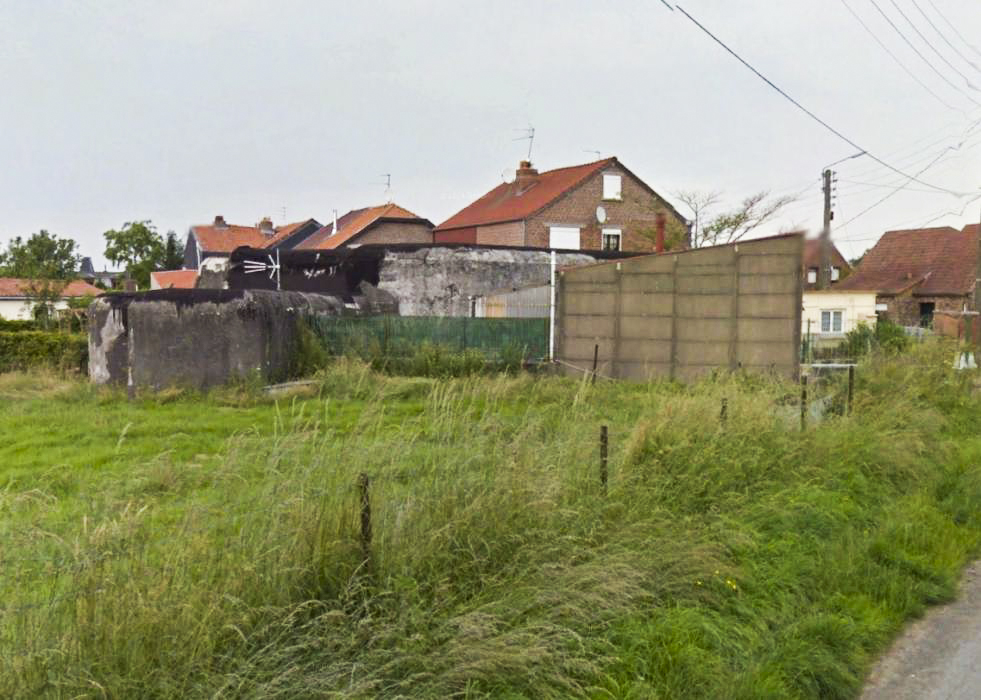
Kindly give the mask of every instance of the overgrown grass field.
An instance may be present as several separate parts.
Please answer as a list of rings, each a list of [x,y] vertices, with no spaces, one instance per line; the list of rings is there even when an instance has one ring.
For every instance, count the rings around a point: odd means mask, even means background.
[[[441,380],[388,377],[355,363],[337,362],[307,392],[273,401],[244,386],[203,395],[170,391],[126,401],[125,396],[52,375],[0,374],[0,697],[107,698],[845,698],[857,696],[871,660],[910,617],[954,594],[959,573],[981,543],[981,402],[971,391],[974,378],[949,370],[949,348],[927,344],[906,357],[874,359],[859,369],[853,415],[833,415],[800,431],[795,387],[771,378],[725,376],[694,385],[598,383],[524,375]],[[361,547],[358,474],[370,475],[372,538],[367,559]],[[599,481],[598,434],[602,424],[610,426],[610,477],[605,493]],[[723,397],[728,400],[727,421],[718,419]]]

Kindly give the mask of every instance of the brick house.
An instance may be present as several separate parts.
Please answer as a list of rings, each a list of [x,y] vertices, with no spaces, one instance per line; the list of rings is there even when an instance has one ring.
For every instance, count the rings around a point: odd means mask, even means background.
[[[429,244],[433,243],[433,223],[393,203],[383,205],[353,210],[336,220],[337,232],[333,231],[335,224],[324,226],[296,246],[296,250],[322,250],[371,244],[389,244],[408,243]]]
[[[817,290],[819,285],[819,271],[821,263],[821,248],[820,239],[805,239],[802,266],[804,277],[804,291],[811,291]],[[838,282],[843,280],[849,276],[852,270],[851,266],[832,242],[831,253],[831,268],[830,281],[832,288],[838,288]]]
[[[974,295],[978,273],[979,225],[968,225],[961,231],[948,227],[893,231],[885,233],[867,253],[856,270],[835,288],[839,291],[876,291],[876,308],[880,316],[905,326],[931,326],[935,311],[959,312],[965,310],[976,310]]]
[[[480,245],[502,245],[573,250],[619,250],[631,252],[649,252],[653,251],[655,219],[659,211],[667,214],[667,241],[670,247],[685,247],[689,237],[687,221],[666,201],[614,157],[582,165],[562,168],[539,173],[529,161],[521,161],[513,182],[501,184],[436,227],[434,234],[434,243],[474,243]]]
[[[313,218],[275,228],[270,219],[266,217],[255,226],[246,226],[229,224],[219,214],[210,225],[198,225],[190,227],[185,246],[183,268],[188,269],[199,269],[206,258],[216,258],[227,259],[231,252],[241,246],[287,250],[292,248],[323,227]]]

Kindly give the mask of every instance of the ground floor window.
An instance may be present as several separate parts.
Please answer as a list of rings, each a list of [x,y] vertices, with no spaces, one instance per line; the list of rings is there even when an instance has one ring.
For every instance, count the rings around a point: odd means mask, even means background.
[[[919,304],[920,327],[927,328],[932,326],[935,308],[935,302],[923,302]]]
[[[621,238],[622,240],[622,233],[620,229],[604,228],[602,231],[602,250],[607,251],[620,251],[622,248]]]
[[[821,333],[840,333],[843,329],[843,310],[821,310]]]

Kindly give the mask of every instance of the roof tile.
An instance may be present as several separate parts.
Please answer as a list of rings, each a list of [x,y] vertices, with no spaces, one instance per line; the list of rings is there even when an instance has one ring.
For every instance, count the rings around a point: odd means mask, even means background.
[[[882,294],[896,294],[913,287],[916,295],[962,295],[970,293],[977,277],[978,249],[978,225],[970,225],[961,232],[951,227],[940,227],[886,232],[871,250],[866,253],[860,265],[848,278],[837,285],[836,289],[875,291]]]
[[[436,227],[437,231],[522,220],[538,211],[595,173],[617,162],[615,158],[608,158],[596,162],[546,171],[539,174],[535,183],[528,188],[515,182],[501,184]]]

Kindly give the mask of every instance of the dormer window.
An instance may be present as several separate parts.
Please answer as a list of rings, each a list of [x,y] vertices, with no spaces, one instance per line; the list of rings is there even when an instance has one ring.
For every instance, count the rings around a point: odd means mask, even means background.
[[[835,282],[840,280],[841,272],[841,268],[834,266],[831,269],[831,282]]]
[[[812,267],[807,270],[807,284],[816,284],[817,282],[818,268]]]
[[[622,200],[622,176],[614,174],[603,174],[603,200]]]

